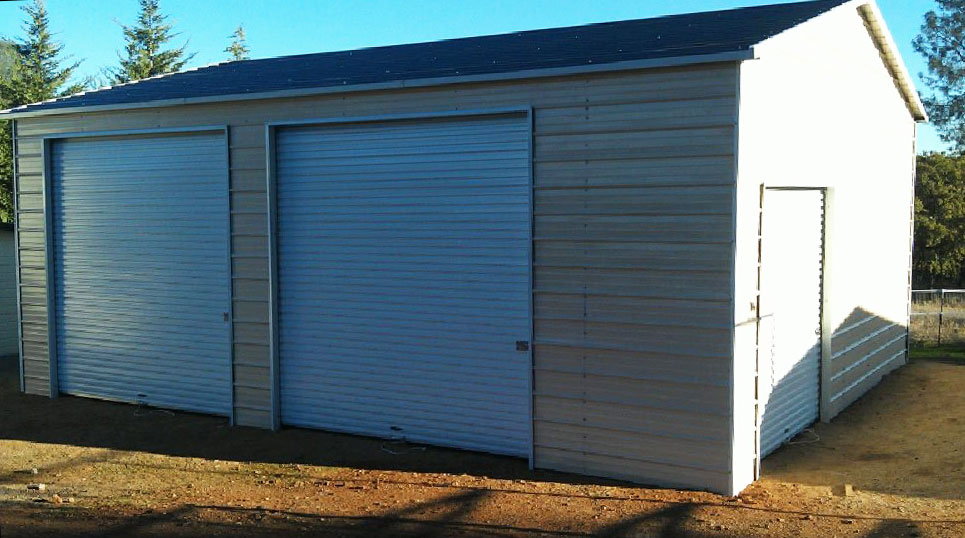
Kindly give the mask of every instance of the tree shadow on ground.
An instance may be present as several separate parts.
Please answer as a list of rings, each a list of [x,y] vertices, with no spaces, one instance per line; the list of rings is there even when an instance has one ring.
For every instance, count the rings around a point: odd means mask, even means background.
[[[42,509],[21,504],[0,504],[7,529],[17,536],[76,537],[100,536],[114,538],[149,536],[191,537],[201,536],[276,537],[281,536],[416,537],[477,536],[530,538],[547,536],[615,538],[737,538],[748,535],[745,531],[722,528],[700,529],[695,516],[702,503],[669,503],[589,531],[571,530],[533,526],[469,521],[475,510],[492,495],[484,490],[458,492],[436,500],[375,515],[323,514],[208,505],[182,505],[167,510],[126,516],[80,508],[67,511],[63,509]],[[918,524],[904,520],[877,520],[868,528],[847,533],[858,538],[888,538],[913,535],[922,531]],[[792,534],[820,536],[821,532],[809,535],[806,528]],[[770,535],[764,530],[756,536]],[[434,512],[433,517],[426,517],[426,512]]]

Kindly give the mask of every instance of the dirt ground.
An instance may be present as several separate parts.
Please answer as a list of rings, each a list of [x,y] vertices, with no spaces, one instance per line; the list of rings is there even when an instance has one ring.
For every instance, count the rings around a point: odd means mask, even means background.
[[[833,537],[965,537],[965,361],[919,359],[895,374],[828,426],[820,424],[764,461],[764,478],[735,499],[707,493],[649,488],[558,473],[528,471],[524,461],[451,450],[398,445],[377,440],[296,429],[277,432],[228,427],[223,419],[66,397],[55,400],[18,394],[13,362],[6,361],[0,384],[0,536],[470,536],[753,537],[776,536]],[[27,489],[34,483],[44,483],[45,491]],[[845,494],[844,484],[853,485],[853,493]]]

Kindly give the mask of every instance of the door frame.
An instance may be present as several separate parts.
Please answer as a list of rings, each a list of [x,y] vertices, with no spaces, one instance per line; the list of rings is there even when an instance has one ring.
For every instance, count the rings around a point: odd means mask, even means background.
[[[181,127],[56,133],[47,134],[41,137],[42,183],[42,195],[44,218],[44,248],[46,287],[47,333],[50,397],[55,399],[60,393],[59,389],[56,314],[56,285],[54,275],[54,249],[55,245],[53,212],[54,206],[52,163],[52,147],[54,143],[69,139],[204,133],[222,133],[224,142],[224,191],[226,195],[225,213],[227,234],[225,240],[227,279],[225,284],[227,321],[226,334],[226,354],[229,372],[229,424],[234,425],[234,408],[233,303],[231,255],[230,160],[229,130],[227,125]]]
[[[530,235],[528,243],[528,272],[529,348],[527,353],[529,362],[528,397],[529,450],[528,461],[530,469],[534,469],[535,447],[534,372],[534,307],[533,300],[534,222],[534,187],[533,144],[534,122],[532,105],[509,107],[394,114],[273,121],[265,122],[265,157],[267,204],[269,267],[269,333],[270,418],[271,430],[281,430],[281,403],[279,333],[279,279],[278,228],[276,139],[278,130],[286,127],[309,126],[334,126],[357,123],[388,123],[402,121],[436,120],[513,115],[524,116],[529,130],[528,140],[529,206],[528,226]]]
[[[767,191],[818,191],[822,193],[823,208],[822,242],[821,249],[820,329],[819,394],[819,421],[826,423],[830,421],[829,415],[831,391],[831,341],[833,331],[830,318],[831,296],[829,292],[831,280],[829,268],[830,264],[829,247],[831,237],[833,200],[834,188],[827,186],[769,186],[765,184],[761,192],[762,197],[761,208],[761,242],[765,233],[764,226],[764,213],[768,210]],[[761,453],[760,437],[761,433],[762,415],[759,410],[761,405],[759,387],[758,389],[758,402],[755,420],[755,458],[757,465],[756,476],[760,477]],[[761,278],[766,267],[765,252],[761,248],[761,267],[758,279],[758,292],[762,297]],[[756,378],[760,381],[760,370],[763,366],[758,358]],[[762,316],[758,309],[757,329],[760,334]],[[758,357],[760,357],[760,351],[758,347]]]

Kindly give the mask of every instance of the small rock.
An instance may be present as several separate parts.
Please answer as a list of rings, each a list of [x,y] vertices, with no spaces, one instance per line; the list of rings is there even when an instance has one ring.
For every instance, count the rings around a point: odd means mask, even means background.
[[[62,497],[57,494],[54,494],[51,498],[51,502],[55,504],[62,504],[64,501]]]
[[[76,501],[74,497],[69,497],[66,499],[66,503],[71,504],[75,503]]]
[[[810,521],[814,519],[814,516],[810,514],[807,514],[802,517],[803,521],[804,520]]]
[[[854,524],[856,520],[852,519],[843,519],[842,522],[844,524]]]
[[[39,484],[28,484],[27,487],[28,490],[45,491],[46,489],[46,485],[42,483],[37,483]]]
[[[32,468],[29,470],[29,474],[35,475],[39,474],[39,470],[36,468]]]
[[[850,497],[854,495],[854,489],[852,485],[850,484],[845,484],[843,487],[843,493],[845,497]]]

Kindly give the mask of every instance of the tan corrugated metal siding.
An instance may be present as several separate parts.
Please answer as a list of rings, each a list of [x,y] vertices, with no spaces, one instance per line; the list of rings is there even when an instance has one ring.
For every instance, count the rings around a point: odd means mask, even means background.
[[[50,383],[48,353],[46,272],[45,263],[42,159],[41,140],[18,138],[15,143],[17,207],[20,284],[20,308],[22,336],[23,380],[24,390],[28,393],[46,395],[50,393]]]
[[[735,63],[528,81],[478,84],[292,99],[24,119],[18,122],[22,192],[41,192],[39,137],[45,133],[229,124],[230,140],[235,399],[236,423],[264,427],[270,425],[267,225],[265,181],[265,121],[533,106],[535,126],[534,166],[535,418],[535,464],[540,467],[726,491],[730,484],[731,252],[737,71]],[[37,299],[24,305],[25,354],[30,392],[47,394],[47,382],[42,212],[25,208],[20,211],[24,292]]]
[[[0,355],[13,355],[18,353],[19,349],[17,325],[17,310],[15,260],[15,243],[12,229],[0,228]]]

